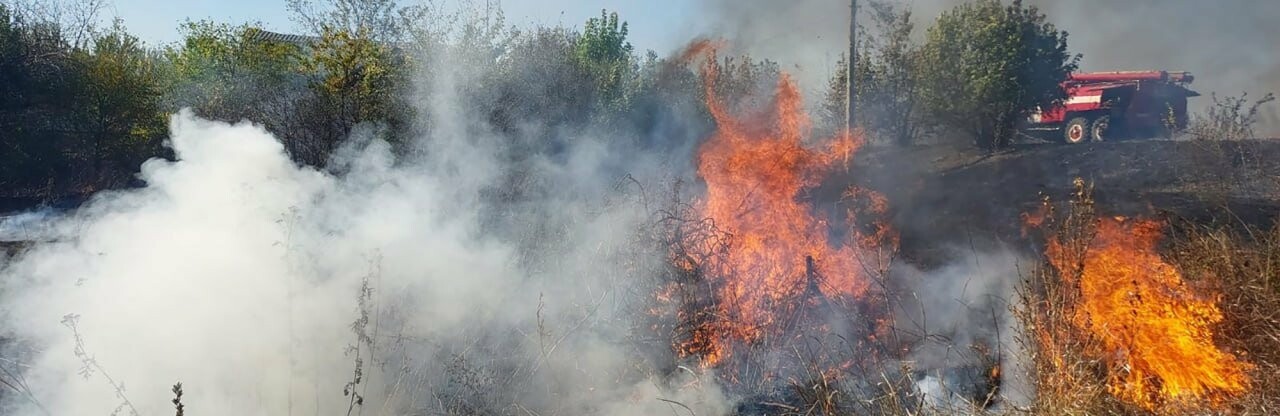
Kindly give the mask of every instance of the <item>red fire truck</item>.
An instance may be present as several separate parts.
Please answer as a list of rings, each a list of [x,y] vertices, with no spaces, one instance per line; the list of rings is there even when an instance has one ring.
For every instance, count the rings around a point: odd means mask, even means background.
[[[1184,128],[1187,122],[1187,98],[1200,95],[1186,87],[1195,79],[1188,72],[1150,71],[1117,72],[1075,73],[1062,84],[1068,96],[1062,104],[1035,113],[1030,117],[1028,131],[1059,131],[1065,143],[1079,143],[1088,140],[1097,141],[1133,137],[1154,137],[1170,127]]]

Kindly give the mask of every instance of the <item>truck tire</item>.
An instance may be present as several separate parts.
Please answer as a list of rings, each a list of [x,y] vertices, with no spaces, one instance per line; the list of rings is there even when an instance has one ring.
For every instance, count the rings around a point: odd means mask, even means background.
[[[1110,117],[1106,115],[1102,115],[1095,119],[1090,125],[1090,138],[1095,142],[1102,142],[1112,138],[1111,130]]]
[[[1089,138],[1092,124],[1088,118],[1080,116],[1070,119],[1063,128],[1064,134],[1064,142],[1070,144],[1075,144],[1083,142]]]

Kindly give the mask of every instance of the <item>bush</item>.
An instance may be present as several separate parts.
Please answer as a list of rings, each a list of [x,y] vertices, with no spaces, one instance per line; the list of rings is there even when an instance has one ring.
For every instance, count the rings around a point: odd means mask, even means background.
[[[1189,126],[1187,132],[1192,139],[1199,140],[1242,140],[1255,138],[1254,126],[1259,122],[1260,111],[1263,106],[1275,100],[1274,94],[1268,94],[1250,104],[1248,100],[1248,94],[1246,93],[1238,97],[1229,96],[1224,98],[1219,98],[1215,93],[1212,97],[1213,103],[1205,115],[1195,117]]]

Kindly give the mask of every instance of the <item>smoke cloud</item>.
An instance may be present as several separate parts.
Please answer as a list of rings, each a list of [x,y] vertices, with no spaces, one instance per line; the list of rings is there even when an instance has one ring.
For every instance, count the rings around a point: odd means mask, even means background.
[[[530,131],[553,132],[568,146],[560,153],[511,160],[511,146],[468,109],[476,70],[436,64],[463,61],[457,56],[441,56],[421,76],[422,137],[408,157],[398,158],[372,128],[357,132],[324,171],[295,165],[277,139],[252,122],[232,124],[202,120],[185,111],[172,117],[170,143],[177,160],[149,160],[140,169],[144,188],[101,193],[76,210],[40,221],[45,240],[0,263],[4,371],[24,387],[2,398],[0,414],[162,414],[172,412],[170,385],[183,382],[187,410],[204,414],[330,414],[358,405],[369,415],[429,412],[643,415],[670,411],[677,403],[701,414],[724,414],[731,403],[707,375],[672,371],[653,363],[670,363],[670,343],[642,343],[631,329],[642,324],[664,256],[642,233],[649,220],[639,190],[619,182],[628,173],[639,183],[657,183],[676,174],[667,154],[627,151],[630,141],[591,131],[526,126]]]
[[[151,160],[141,167],[143,188],[102,193],[72,212],[33,214],[0,222],[0,240],[39,240],[12,258],[0,259],[0,316],[6,329],[0,368],[23,379],[23,392],[0,398],[0,412],[7,414],[95,414],[120,409],[151,415],[170,412],[171,384],[183,382],[188,410],[211,414],[313,414],[351,407],[361,396],[365,410],[375,414],[430,412],[643,415],[662,413],[728,414],[734,401],[709,374],[672,366],[670,341],[638,339],[665,263],[663,249],[648,242],[652,197],[641,186],[690,177],[691,154],[702,129],[678,114],[694,112],[687,103],[661,103],[659,129],[644,133],[519,121],[514,142],[494,131],[487,114],[471,105],[494,74],[482,70],[502,63],[446,54],[427,60],[419,84],[420,136],[406,156],[397,156],[372,127],[357,132],[323,171],[293,164],[278,140],[255,124],[210,122],[184,112],[172,117],[170,142],[177,160]],[[1088,70],[1147,68],[1185,69],[1197,73],[1199,90],[1229,93],[1280,85],[1277,62],[1262,52],[1275,29],[1263,23],[1262,2],[1113,3],[1084,0],[1067,4],[1042,1],[1051,18],[1068,31]],[[1016,329],[1006,313],[1022,258],[1004,249],[975,254],[958,249],[955,262],[927,271],[903,266],[905,295],[894,303],[896,326],[921,338],[908,358],[918,370],[945,370],[981,365],[966,347],[986,343],[1004,363],[1000,393],[1015,404],[1032,395],[1017,378]],[[702,3],[736,52],[777,61],[813,94],[825,85],[846,40],[848,10],[839,1],[747,2],[712,0]],[[940,371],[916,380],[932,406],[954,407],[953,374]],[[501,74],[499,85],[555,88],[529,68]],[[923,0],[912,3],[924,25],[952,1]],[[522,154],[531,144],[550,141],[560,148],[552,154]],[[663,150],[639,147],[659,141]]]

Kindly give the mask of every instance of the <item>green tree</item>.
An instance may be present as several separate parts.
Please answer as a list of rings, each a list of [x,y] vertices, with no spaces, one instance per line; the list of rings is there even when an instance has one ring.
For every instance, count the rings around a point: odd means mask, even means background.
[[[714,67],[716,72],[715,77],[714,93],[725,104],[731,106],[737,106],[755,98],[772,95],[777,86],[782,73],[777,63],[769,60],[757,60],[748,55],[721,57]],[[705,94],[704,88],[699,88],[700,93]]]
[[[160,143],[166,132],[165,112],[161,108],[162,89],[157,62],[159,58],[145,49],[137,38],[127,33],[118,20],[111,29],[95,38],[92,49],[78,54],[84,61],[85,94],[82,102],[85,120],[82,126],[90,138],[92,157],[99,171],[107,164],[114,163],[117,170],[132,171],[139,162],[159,153]]]
[[[1021,0],[1015,0],[1007,6],[999,0],[975,0],[944,13],[928,31],[922,59],[923,104],[930,116],[944,125],[958,129],[972,137],[977,145],[992,150],[1006,146],[1015,134],[1015,125],[1038,107],[1048,106],[1063,99],[1065,94],[1059,83],[1078,67],[1079,56],[1070,54],[1067,49],[1067,34],[1055,28],[1037,8],[1024,6]]]
[[[189,22],[180,26],[185,38],[180,44],[166,49],[165,54],[171,65],[172,88],[169,97],[170,110],[185,107],[193,107],[197,113],[205,117],[231,121],[246,119],[266,123],[267,102],[300,84],[302,77],[299,69],[302,57],[300,44],[259,40],[261,30],[251,25],[234,26],[206,21]]]
[[[424,23],[424,19],[432,14],[431,4],[407,6],[401,6],[394,0],[321,0],[319,5],[315,0],[287,0],[286,5],[293,15],[293,19],[318,35],[326,31],[354,33],[365,31],[365,36],[382,43],[392,43],[403,42],[416,30],[422,29],[413,27]]]
[[[896,8],[891,3],[871,2],[876,29],[875,33],[863,33],[860,37],[863,41],[857,55],[854,90],[860,127],[866,130],[872,140],[883,140],[904,146],[915,142],[921,134],[925,123],[921,121],[920,98],[920,83],[921,47],[911,39],[915,26],[910,10]],[[843,130],[846,118],[846,86],[848,62],[844,57],[838,62],[835,76],[830,81],[821,114],[822,126],[827,133]]]
[[[314,149],[327,155],[338,142],[346,138],[357,124],[366,122],[385,123],[402,126],[409,117],[405,105],[397,104],[397,98],[402,96],[406,63],[385,44],[375,41],[367,29],[352,32],[342,29],[326,27],[303,62],[303,68],[314,77],[310,85],[318,96],[318,101],[324,114],[336,127],[327,139],[318,143],[322,148]]]
[[[498,131],[510,134],[520,140],[524,139],[518,135],[519,129],[556,119],[568,125],[581,125],[590,121],[589,117],[594,109],[590,100],[583,98],[592,96],[596,87],[586,72],[575,63],[576,33],[566,28],[540,28],[519,35],[500,59],[492,72],[482,77],[487,91],[471,94],[478,102],[473,102],[471,110],[478,114],[487,114],[488,123]],[[557,144],[558,137],[530,139],[513,147],[513,151],[531,153],[540,152]],[[492,63],[494,57],[486,56]]]
[[[589,18],[575,46],[575,60],[582,69],[594,78],[601,103],[607,108],[615,112],[626,106],[626,102],[635,90],[636,66],[632,55],[633,47],[627,40],[628,26],[626,22],[620,22],[618,15],[602,10],[600,18]]]
[[[119,22],[78,46],[71,44],[59,21],[15,16],[0,6],[0,132],[0,184],[21,198],[41,199],[124,185],[141,161],[160,154],[160,142],[165,133],[165,112],[162,107],[161,58],[146,49],[138,39],[128,34]]]
[[[36,197],[50,193],[53,177],[64,175],[71,164],[63,150],[76,135],[72,130],[76,123],[67,107],[79,103],[78,89],[81,70],[58,25],[49,22],[24,19],[0,3],[0,195],[23,197]]]

